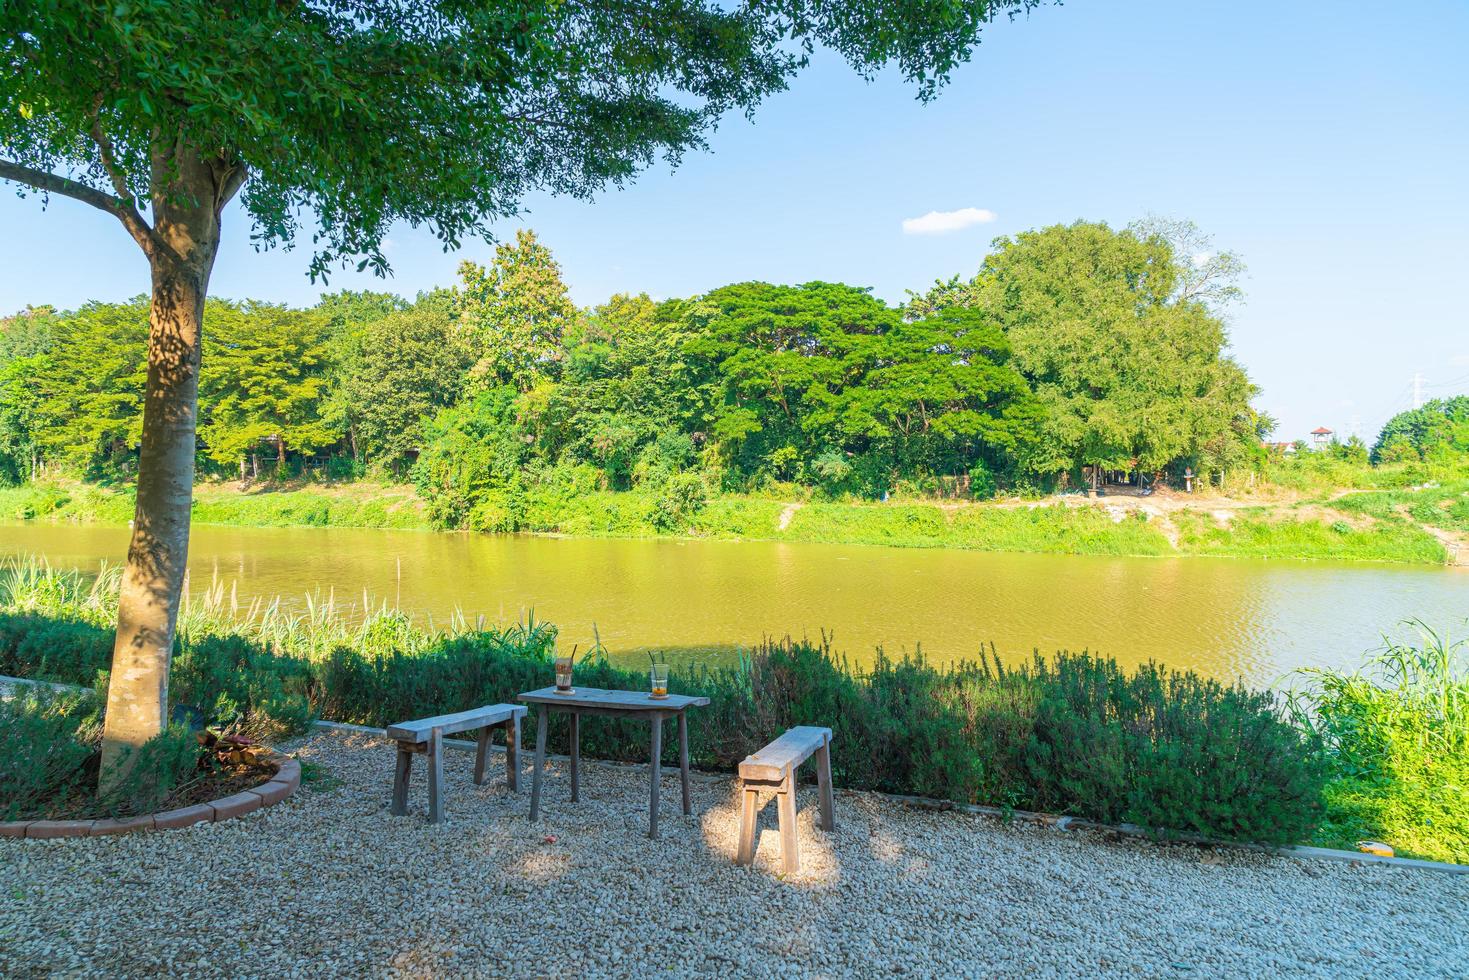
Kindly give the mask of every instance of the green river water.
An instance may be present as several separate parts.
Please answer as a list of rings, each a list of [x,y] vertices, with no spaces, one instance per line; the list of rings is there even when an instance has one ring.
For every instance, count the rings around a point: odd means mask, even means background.
[[[765,636],[829,634],[855,664],[870,661],[878,645],[893,653],[920,648],[935,661],[963,658],[992,642],[1005,659],[1064,648],[1106,654],[1130,666],[1150,659],[1224,679],[1268,685],[1302,665],[1352,666],[1397,622],[1413,615],[1462,634],[1469,611],[1469,570],[1362,564],[1183,558],[1108,558],[763,542],[585,539],[346,529],[273,529],[197,526],[192,533],[191,576],[194,590],[216,578],[237,588],[241,600],[280,595],[299,604],[306,593],[334,593],[337,606],[360,611],[364,589],[375,604],[386,599],[420,619],[443,623],[456,612],[498,623],[528,615],[557,624],[563,645],[591,643],[593,623],[615,659],[642,658],[644,649],[676,650],[670,660],[731,658]],[[124,556],[127,534],[123,528],[32,524],[0,526],[0,554],[36,554],[60,566],[94,570],[102,560],[117,564]]]

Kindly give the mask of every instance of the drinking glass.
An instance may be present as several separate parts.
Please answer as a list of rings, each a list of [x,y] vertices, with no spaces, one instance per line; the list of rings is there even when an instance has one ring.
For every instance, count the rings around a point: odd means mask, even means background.
[[[668,664],[653,664],[650,669],[651,698],[662,699],[668,697]]]
[[[572,689],[572,661],[570,657],[557,657],[554,661],[556,682],[556,690],[560,693],[570,693]]]

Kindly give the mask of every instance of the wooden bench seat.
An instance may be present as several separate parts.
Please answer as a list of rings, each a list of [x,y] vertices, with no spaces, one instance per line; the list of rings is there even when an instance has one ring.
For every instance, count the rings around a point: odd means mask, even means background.
[[[412,759],[415,754],[426,754],[428,765],[430,822],[442,822],[444,814],[442,795],[443,771],[443,737],[450,735],[479,729],[474,776],[475,785],[483,784],[493,726],[503,726],[505,730],[507,782],[512,791],[518,790],[520,723],[528,710],[522,705],[496,704],[460,712],[398,723],[387,728],[386,735],[397,743],[397,755],[391,811],[392,815],[401,816],[407,814],[407,798]]]
[[[821,812],[820,826],[827,831],[834,830],[834,803],[830,764],[831,729],[823,727],[801,726],[789,730],[772,742],[745,759],[738,768],[742,787],[742,814],[737,863],[745,866],[753,863],[756,846],[756,833],[759,814],[759,792],[773,789],[777,795],[783,866],[786,873],[794,873],[800,869],[796,825],[796,773],[801,764],[815,755]]]

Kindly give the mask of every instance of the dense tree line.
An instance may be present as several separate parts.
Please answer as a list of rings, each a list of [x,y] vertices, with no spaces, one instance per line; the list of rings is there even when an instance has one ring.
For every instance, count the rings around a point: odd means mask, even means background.
[[[1390,463],[1401,462],[1451,462],[1469,456],[1469,396],[1457,396],[1452,398],[1431,400],[1420,407],[1399,413],[1386,423],[1371,451],[1372,462]]]
[[[618,490],[646,488],[689,496],[794,483],[834,495],[876,497],[899,486],[987,495],[999,488],[1046,488],[1083,478],[1083,468],[1159,471],[1190,464],[1199,472],[1255,465],[1268,422],[1249,407],[1255,389],[1227,352],[1222,306],[1233,297],[1238,261],[1227,254],[1200,257],[1192,225],[1137,225],[1122,231],[1080,221],[999,240],[973,279],[943,281],[899,309],[849,285],[738,283],[684,300],[620,295],[587,310],[572,304],[555,258],[531,231],[499,246],[489,267],[464,262],[457,286],[406,299],[384,293],[335,292],[310,309],[211,299],[205,310],[205,359],[200,384],[199,462],[208,472],[252,478],[314,469],[335,476],[382,474],[415,481],[442,522],[463,524],[478,507],[513,511],[518,490],[545,483]],[[89,304],[68,313],[35,307],[5,320],[0,335],[0,478],[19,481],[47,472],[126,478],[135,464],[142,402],[147,300]],[[475,524],[513,527],[511,512]]]

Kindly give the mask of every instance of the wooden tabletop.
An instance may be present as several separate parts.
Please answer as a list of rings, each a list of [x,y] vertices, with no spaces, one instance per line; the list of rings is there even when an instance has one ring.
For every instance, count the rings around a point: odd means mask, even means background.
[[[576,686],[572,694],[559,694],[554,686],[519,694],[518,701],[564,707],[625,711],[681,711],[690,707],[710,705],[709,698],[671,694],[661,699],[654,699],[646,691],[610,690]]]

